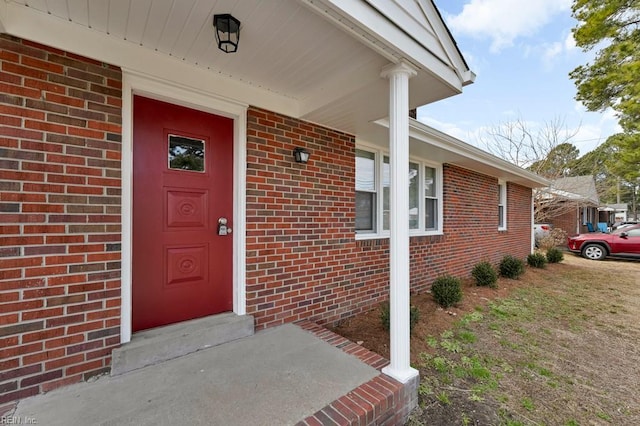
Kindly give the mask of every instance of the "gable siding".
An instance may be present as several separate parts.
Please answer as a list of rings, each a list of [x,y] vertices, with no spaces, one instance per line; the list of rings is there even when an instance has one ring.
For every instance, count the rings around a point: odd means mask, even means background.
[[[0,230],[0,405],[107,371],[110,364],[111,349],[119,344],[120,324],[120,231],[121,72],[114,67],[11,37],[0,35]]]

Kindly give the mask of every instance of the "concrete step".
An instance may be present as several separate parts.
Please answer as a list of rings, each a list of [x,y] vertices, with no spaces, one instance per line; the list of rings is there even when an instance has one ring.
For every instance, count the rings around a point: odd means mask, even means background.
[[[111,375],[115,376],[164,361],[249,336],[254,334],[254,320],[252,316],[248,315],[239,316],[233,313],[226,313],[179,323],[135,333],[130,342],[112,351],[112,360]]]

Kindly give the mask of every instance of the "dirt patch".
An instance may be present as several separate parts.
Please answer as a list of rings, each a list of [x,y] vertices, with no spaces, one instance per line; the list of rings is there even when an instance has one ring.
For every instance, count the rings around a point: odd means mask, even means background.
[[[421,370],[420,409],[412,415],[411,424],[512,425],[552,424],[557,425],[599,424],[632,425],[640,424],[640,378],[637,373],[640,356],[640,262],[615,260],[599,262],[585,260],[566,253],[564,263],[541,270],[528,269],[520,280],[499,279],[497,289],[474,287],[471,282],[464,283],[462,303],[454,308],[440,309],[428,294],[412,297],[412,304],[420,309],[420,320],[413,331],[411,343],[412,365]],[[341,324],[334,331],[384,356],[389,357],[389,335],[381,326],[379,309],[375,309]]]
[[[513,289],[528,285],[528,280],[514,280],[499,278],[496,288],[482,287],[475,286],[472,280],[463,281],[463,300],[454,307],[443,309],[434,302],[432,295],[428,293],[417,295],[411,297],[411,305],[417,307],[420,313],[420,319],[414,328],[411,341],[412,364],[419,362],[419,353],[426,351],[433,352],[422,337],[439,335],[444,331],[450,328],[463,315],[496,299],[507,297]],[[335,332],[364,347],[389,359],[389,332],[383,328],[380,317],[381,310],[379,306],[369,311],[346,320],[331,329]],[[553,268],[559,265],[549,265]]]

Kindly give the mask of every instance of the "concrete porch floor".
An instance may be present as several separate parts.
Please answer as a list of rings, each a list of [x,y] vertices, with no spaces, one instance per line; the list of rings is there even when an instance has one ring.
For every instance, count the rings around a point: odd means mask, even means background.
[[[93,424],[98,425],[167,425],[184,424],[207,425],[302,425],[365,424],[388,425],[402,424],[417,401],[417,379],[404,385],[379,372],[388,363],[385,359],[313,323],[300,322],[262,331],[251,336],[117,376],[104,376],[93,382],[76,384],[20,401],[13,416],[24,423],[32,419],[38,424],[57,425]]]

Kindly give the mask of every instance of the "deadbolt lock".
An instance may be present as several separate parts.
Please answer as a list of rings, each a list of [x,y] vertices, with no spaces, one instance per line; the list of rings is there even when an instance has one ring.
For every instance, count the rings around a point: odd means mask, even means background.
[[[222,217],[218,219],[218,235],[224,236],[232,233],[232,229],[231,228],[227,226],[227,219],[224,217]]]

